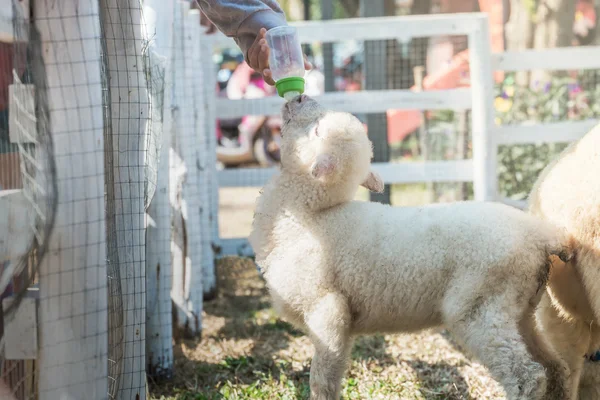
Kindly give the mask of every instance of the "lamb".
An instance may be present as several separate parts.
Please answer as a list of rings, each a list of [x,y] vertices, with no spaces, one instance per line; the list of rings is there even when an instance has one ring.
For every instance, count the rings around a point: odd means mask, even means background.
[[[543,296],[537,315],[543,336],[550,342],[551,346],[569,366],[571,376],[570,383],[572,399],[600,400],[600,362],[585,361],[600,349],[600,176],[600,124],[578,141],[572,144],[544,170],[534,185],[529,198],[529,211],[534,215],[544,219],[565,230],[574,238],[575,257],[566,264],[557,259],[547,289],[547,293]]]
[[[311,399],[337,400],[354,336],[377,333],[411,332],[444,325],[463,346],[486,365],[493,377],[502,384],[509,399],[567,398],[565,367],[545,345],[534,328],[534,313],[549,274],[549,255],[557,255],[567,261],[570,254],[569,237],[541,220],[519,210],[497,203],[465,202],[448,205],[397,208],[375,203],[352,201],[360,184],[372,191],[383,191],[383,184],[379,176],[370,170],[372,146],[360,121],[350,114],[327,111],[314,100],[303,95],[287,103],[282,110],[281,172],[266,185],[257,201],[250,241],[271,295],[274,307],[280,315],[308,334],[315,348],[310,375]]]

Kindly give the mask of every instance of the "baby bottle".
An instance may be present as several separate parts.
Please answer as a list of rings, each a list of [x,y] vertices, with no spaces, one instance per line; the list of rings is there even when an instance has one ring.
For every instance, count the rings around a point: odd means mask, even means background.
[[[304,76],[305,72],[303,54],[296,28],[289,26],[281,26],[270,29],[266,34],[266,39],[270,49],[269,60],[270,68],[277,91],[279,95],[288,101],[304,92],[305,84]]]

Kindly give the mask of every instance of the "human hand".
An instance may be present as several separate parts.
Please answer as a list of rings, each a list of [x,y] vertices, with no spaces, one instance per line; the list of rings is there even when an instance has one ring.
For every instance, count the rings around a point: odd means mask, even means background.
[[[248,63],[251,68],[262,75],[266,83],[273,86],[275,83],[272,77],[272,74],[269,68],[269,48],[266,39],[266,34],[267,30],[262,27],[252,45],[248,50]],[[312,65],[304,54],[304,66],[306,70],[312,69]]]

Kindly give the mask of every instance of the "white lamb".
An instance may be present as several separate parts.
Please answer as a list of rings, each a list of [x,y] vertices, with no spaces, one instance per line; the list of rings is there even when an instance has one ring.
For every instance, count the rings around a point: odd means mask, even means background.
[[[350,114],[327,111],[311,98],[301,96],[284,105],[280,173],[267,184],[258,200],[250,240],[270,291],[274,306],[280,314],[309,335],[315,347],[310,376],[311,399],[338,400],[353,336],[378,332],[407,332],[442,326],[447,327],[461,344],[482,362],[503,386],[509,399],[568,398],[564,365],[548,352],[535,331],[533,314],[549,274],[549,255],[555,254],[566,260],[570,253],[567,238],[546,223],[523,212],[501,204],[469,202],[413,208],[395,208],[376,203],[352,201],[360,183],[374,192],[383,190],[382,180],[370,170],[372,146],[361,123]]]

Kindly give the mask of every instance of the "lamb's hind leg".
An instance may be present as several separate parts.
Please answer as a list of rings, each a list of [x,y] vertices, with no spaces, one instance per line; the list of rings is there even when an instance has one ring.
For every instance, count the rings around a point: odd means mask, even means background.
[[[471,309],[467,314],[450,316],[447,325],[456,340],[460,343],[487,368],[491,374],[503,387],[509,400],[535,400],[542,399],[546,390],[546,376],[543,366],[534,360],[529,352],[519,332],[518,325],[518,319],[506,312],[500,301],[496,302],[491,298],[486,304],[479,305]]]
[[[533,306],[530,311],[526,313],[521,322],[520,330],[530,353],[532,354],[535,360],[539,362],[545,367],[548,380],[548,385],[545,400],[562,400],[577,399],[576,392],[572,393],[569,380],[570,372],[567,363],[562,360],[550,346],[542,336],[536,325]]]
[[[315,348],[315,352],[311,365],[310,378],[311,400],[339,400],[341,380],[346,369],[351,347],[351,339],[349,333],[351,319],[348,305],[346,300],[343,296],[333,293],[321,298],[310,314],[306,315],[305,322],[309,330],[309,334]]]

